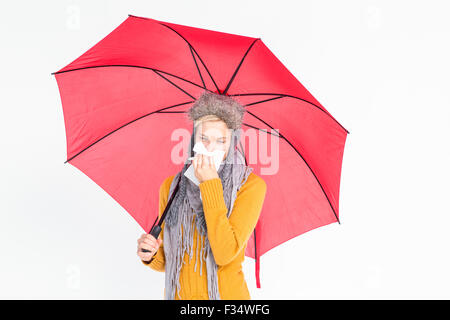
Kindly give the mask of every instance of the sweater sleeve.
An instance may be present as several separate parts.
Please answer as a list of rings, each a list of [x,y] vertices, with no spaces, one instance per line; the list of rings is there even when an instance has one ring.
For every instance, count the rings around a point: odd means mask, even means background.
[[[145,261],[141,260],[143,264],[151,268],[156,271],[163,272],[165,271],[165,257],[164,252],[163,243],[161,243],[160,247],[150,261]],[[160,218],[165,208],[168,201],[168,195],[171,183],[174,177],[174,175],[165,179],[161,185],[159,191],[159,218]],[[161,225],[162,229],[158,238],[163,239],[164,227],[164,221]]]
[[[215,260],[218,265],[225,265],[231,262],[245,246],[258,221],[265,197],[267,187],[265,182],[261,177],[251,174],[246,181],[237,192],[237,196],[231,213],[229,219],[227,216],[228,209],[224,200],[222,183],[220,178],[216,178],[204,181],[199,184],[203,205],[208,237]]]

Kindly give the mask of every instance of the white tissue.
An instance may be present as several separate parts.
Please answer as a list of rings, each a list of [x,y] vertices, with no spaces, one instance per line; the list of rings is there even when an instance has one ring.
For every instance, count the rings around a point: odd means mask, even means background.
[[[217,171],[220,166],[220,165],[225,154],[225,151],[221,150],[215,150],[211,152],[209,152],[201,141],[198,141],[194,146],[193,151],[197,154],[202,154],[206,155],[211,156],[213,157],[214,163],[216,170]],[[187,177],[194,183],[198,186],[199,182],[195,175],[194,170],[193,164],[191,164],[184,174]]]

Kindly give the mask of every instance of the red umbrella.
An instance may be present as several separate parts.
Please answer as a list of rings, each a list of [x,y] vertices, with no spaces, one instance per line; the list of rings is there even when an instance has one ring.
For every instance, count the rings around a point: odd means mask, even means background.
[[[269,158],[247,159],[248,163],[267,183],[267,192],[264,205],[257,225],[247,245],[245,255],[256,259],[257,288],[260,288],[259,273],[259,257],[274,247],[312,229],[339,221],[339,195],[341,167],[347,131],[306,89],[271,52],[261,39],[186,26],[130,15],[120,25],[86,52],[65,67],[54,73],[59,88],[64,117],[67,143],[67,162],[81,170],[120,204],[147,233],[158,219],[158,193],[160,184],[165,178],[178,172],[189,155],[184,151],[189,141],[181,137],[189,137],[193,127],[186,120],[185,112],[204,90],[235,97],[245,108],[242,142],[257,135],[259,147],[273,151]]]

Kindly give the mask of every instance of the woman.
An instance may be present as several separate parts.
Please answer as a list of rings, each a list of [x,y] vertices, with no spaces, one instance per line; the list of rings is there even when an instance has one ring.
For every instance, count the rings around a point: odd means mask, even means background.
[[[194,122],[194,130],[190,145],[191,154],[193,145],[201,140],[208,151],[219,150],[226,151],[217,171],[211,158],[198,153],[192,161],[195,175],[199,182],[198,186],[183,174],[191,163],[186,163],[181,171],[165,179],[160,187],[159,200],[159,215],[160,217],[178,181],[181,177],[179,189],[163,222],[159,240],[148,234],[143,234],[138,241],[138,255],[144,264],[158,271],[165,272],[165,284],[164,295],[165,299],[187,300],[250,299],[249,293],[242,269],[247,242],[257,223],[263,204],[266,192],[266,182],[252,171],[253,169],[245,165],[245,160],[237,148],[240,138],[242,119],[245,109],[236,101],[230,97],[205,91],[188,111],[188,118]],[[148,249],[150,253],[145,253],[140,249]]]

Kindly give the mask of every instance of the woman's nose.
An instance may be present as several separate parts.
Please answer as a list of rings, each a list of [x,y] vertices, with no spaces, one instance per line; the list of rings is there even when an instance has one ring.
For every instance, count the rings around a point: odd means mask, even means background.
[[[215,143],[211,142],[207,145],[206,144],[206,148],[208,152],[212,152],[217,149],[218,149],[217,145]]]

